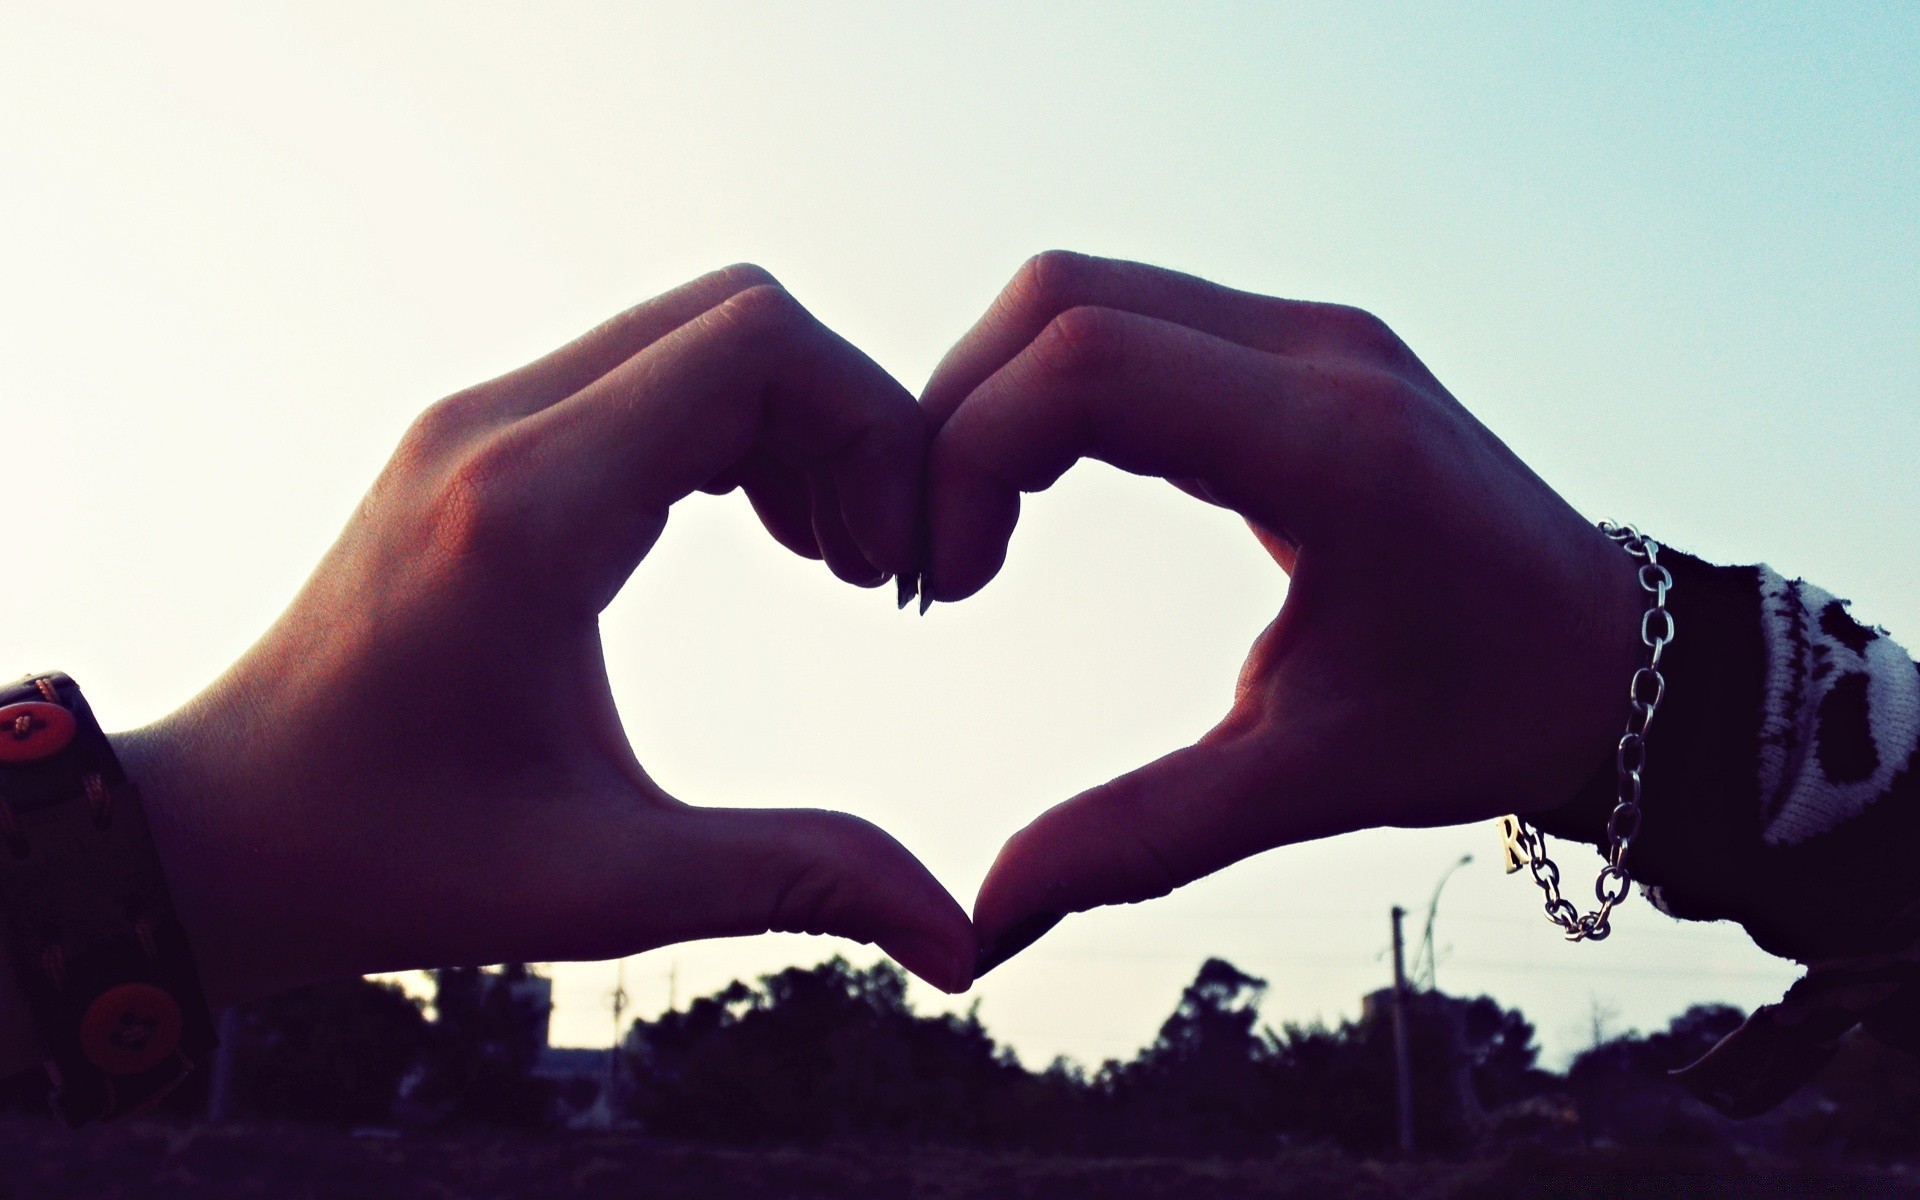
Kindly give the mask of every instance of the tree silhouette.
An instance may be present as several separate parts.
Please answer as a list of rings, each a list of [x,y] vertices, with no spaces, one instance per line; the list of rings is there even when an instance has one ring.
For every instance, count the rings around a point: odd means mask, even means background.
[[[1383,993],[1370,997],[1361,1020],[1270,1029],[1259,1020],[1268,984],[1217,957],[1204,961],[1147,1048],[1091,1073],[1064,1057],[1035,1073],[992,1039],[977,1012],[922,1016],[908,1003],[906,976],[889,962],[861,968],[839,958],[730,985],[628,1030],[619,1055],[628,1109],[653,1136],[740,1143],[806,1143],[841,1137],[970,1144],[1041,1151],[1137,1154],[1265,1154],[1280,1142],[1326,1142],[1368,1157],[1394,1152],[1394,1058]],[[1460,999],[1426,991],[1409,998],[1416,1140],[1422,1154],[1448,1154],[1539,1139],[1562,1146],[1579,1133],[1637,1148],[1733,1147],[1907,1161],[1920,1154],[1920,1076],[1912,1056],[1852,1034],[1815,1086],[1766,1118],[1734,1123],[1688,1097],[1666,1074],[1702,1054],[1743,1019],[1728,1005],[1694,1006],[1657,1033],[1610,1038],[1581,1055],[1564,1078],[1538,1068],[1533,1026],[1487,996]],[[437,971],[433,1022],[397,987],[360,979],[323,984],[246,1005],[233,1049],[239,1114],[347,1127],[388,1121],[404,1077],[403,1113],[432,1124],[540,1128],[552,1119],[552,1085],[534,1075],[548,1015],[542,981],[520,964],[494,969],[459,967]],[[29,1076],[0,1091],[0,1107],[45,1113],[40,1085]],[[191,1121],[204,1109],[204,1093],[180,1092],[160,1115]]]
[[[1490,997],[1481,996],[1465,1001],[1461,1014],[1465,1046],[1470,1058],[1471,1079],[1480,1102],[1490,1110],[1549,1091],[1561,1085],[1560,1077],[1537,1067],[1539,1048],[1535,1040],[1536,1029],[1519,1010],[1505,1009]]]
[[[1265,981],[1246,974],[1220,958],[1207,959],[1150,1046],[1130,1063],[1109,1063],[1097,1081],[1110,1098],[1123,1137],[1136,1144],[1187,1145],[1221,1148],[1246,1147],[1269,1141],[1276,1130],[1275,1107],[1282,1080],[1281,1061],[1271,1036],[1258,1029],[1258,1006],[1268,986]]]
[[[812,1141],[847,1132],[949,1140],[980,1140],[1000,1119],[1026,1072],[988,1036],[975,1015],[926,1017],[915,1015],[906,1001],[904,973],[888,962],[862,970],[837,957],[810,968],[793,968],[762,978],[756,988],[739,982],[652,1021],[636,1021],[624,1042],[625,1061],[633,1083],[631,1110],[652,1133],[740,1142],[776,1140]]]
[[[1649,1035],[1626,1034],[1600,1043],[1577,1057],[1567,1075],[1567,1088],[1578,1104],[1583,1129],[1590,1136],[1622,1142],[1681,1146],[1711,1143],[1730,1139],[1733,1123],[1692,1097],[1667,1077],[1668,1073],[1695,1060],[1744,1020],[1744,1013],[1730,1005],[1695,1005],[1674,1018],[1665,1031]]]
[[[239,1114],[340,1126],[375,1124],[388,1121],[401,1078],[412,1068],[426,1047],[429,1030],[419,1002],[393,984],[355,978],[314,985],[252,1002],[241,1008],[234,1057],[236,1108]]]
[[[994,1043],[976,1015],[921,1017],[907,1003],[904,976],[889,963],[860,970],[840,958],[730,986],[652,1021],[635,1021],[623,1044],[634,1116],[657,1135],[741,1142],[812,1141],[841,1135],[902,1137],[1067,1150],[1245,1153],[1291,1138],[1334,1141],[1355,1151],[1381,1152],[1393,1145],[1391,1036],[1380,1020],[1272,1031],[1258,1021],[1267,983],[1218,958],[1205,961],[1150,1045],[1129,1062],[1109,1062],[1092,1076],[1065,1059],[1035,1074]],[[1468,1001],[1426,993],[1415,1007],[1413,1024],[1417,1122],[1426,1148],[1453,1151],[1472,1143],[1482,1107],[1529,1095],[1557,1080],[1536,1068],[1532,1026],[1484,996]]]
[[[434,1019],[418,1082],[406,1097],[412,1109],[427,1122],[456,1126],[543,1127],[552,1117],[553,1084],[533,1074],[543,1047],[550,1004],[534,989],[520,986],[537,977],[523,964],[507,964],[497,970],[461,966],[433,971],[435,983]]]
[[[1474,1145],[1485,1132],[1488,1111],[1552,1088],[1559,1080],[1534,1066],[1538,1054],[1533,1028],[1518,1011],[1505,1009],[1489,997],[1457,998],[1433,991],[1410,995],[1406,1014],[1413,1083],[1415,1141],[1421,1152],[1455,1153]],[[1274,1099],[1279,1127],[1291,1135],[1330,1140],[1353,1153],[1385,1154],[1397,1146],[1395,1079],[1391,1023],[1385,1007],[1376,1004],[1360,1022],[1287,1026],[1274,1043],[1279,1064],[1279,1089]]]

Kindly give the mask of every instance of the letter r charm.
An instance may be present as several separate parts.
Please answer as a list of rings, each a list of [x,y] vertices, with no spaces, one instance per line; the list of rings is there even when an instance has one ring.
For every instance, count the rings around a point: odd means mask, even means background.
[[[1520,819],[1515,815],[1506,815],[1497,819],[1506,874],[1513,874],[1531,862],[1531,856],[1524,842],[1525,835]]]

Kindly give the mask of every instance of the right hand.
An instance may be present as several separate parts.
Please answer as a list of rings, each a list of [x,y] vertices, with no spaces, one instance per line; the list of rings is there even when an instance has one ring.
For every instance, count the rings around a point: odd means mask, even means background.
[[[1291,583],[1283,607],[1253,646],[1223,720],[1196,743],[1048,809],[1005,844],[981,888],[973,915],[989,959],[996,959],[1064,913],[1153,897],[1270,847],[1381,825],[1431,827],[1562,804],[1609,755],[1625,718],[1626,685],[1641,658],[1634,564],[1476,421],[1382,322],[1359,309],[1260,297],[1152,267],[1054,252],[1032,259],[935,372],[921,401],[938,428],[929,462],[930,557],[924,583],[934,600],[956,601],[979,590],[1000,570],[1025,492],[1045,490],[1082,456],[1169,480],[1193,496],[1240,513]]]
[[[663,531],[672,505],[691,493],[744,487],[776,539],[858,585],[916,571],[927,426],[913,398],[873,362],[822,326],[757,267],[713,274],[637,307],[540,361],[436,404],[422,417],[284,617],[224,676],[176,715],[118,741],[127,767],[146,795],[158,848],[212,997],[226,1003],[324,978],[452,963],[610,958],[682,940],[789,929],[875,942],[937,987],[968,987],[976,943],[964,911],[905,848],[866,821],[827,811],[691,807],[655,785],[628,744],[607,680],[597,618]]]

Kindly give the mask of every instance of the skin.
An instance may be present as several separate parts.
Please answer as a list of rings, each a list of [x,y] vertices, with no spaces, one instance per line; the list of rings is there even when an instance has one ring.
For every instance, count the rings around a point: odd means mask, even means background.
[[[868,359],[821,326],[759,268],[736,266],[631,309],[542,361],[434,404],[414,425],[342,534],[283,617],[207,692],[153,727],[115,738],[117,752],[142,790],[163,866],[213,1004],[232,1003],[326,978],[440,964],[611,958],[690,939],[802,930],[876,943],[918,975],[951,992],[970,986],[976,946],[966,914],[908,851],[873,825],[838,812],[691,807],[656,787],[627,743],[609,690],[596,619],[661,534],[673,503],[697,490],[744,489],[776,540],[862,586],[916,570],[927,425],[914,399]],[[16,1068],[36,1058],[17,992],[0,985],[0,1061]]]
[[[1445,825],[1559,805],[1612,752],[1641,653],[1634,565],[1467,413],[1384,324],[1360,310],[1251,295],[1155,268],[1054,252],[1032,259],[940,366],[919,403],[753,266],[725,269],[637,307],[537,363],[434,404],[420,419],[289,611],[224,677],[164,722],[114,739],[130,775],[141,785],[162,863],[216,1005],[328,978],[438,964],[611,958],[684,940],[792,929],[874,942],[936,987],[958,992],[1067,912],[1152,898],[1265,849],[1368,827]],[[1086,456],[1169,481],[1194,498],[1239,512],[1290,583],[1283,606],[1252,648],[1222,720],[1198,742],[1062,802],[1013,836],[995,859],[969,918],[913,856],[879,829],[844,813],[692,807],[653,785],[626,740],[608,688],[596,620],[663,531],[671,504],[695,491],[744,490],[775,540],[862,587],[919,576],[924,598],[957,602],[988,584],[1004,562],[1022,503]],[[0,965],[0,1066],[34,1061],[30,1022]]]
[[[1064,801],[1012,836],[992,864],[973,909],[986,969],[1037,936],[1063,913],[1150,899],[1266,849],[1374,826],[1437,826],[1550,808],[1567,800],[1612,751],[1627,714],[1626,684],[1643,656],[1637,632],[1642,603],[1632,562],[1479,424],[1380,320],[1356,309],[1256,296],[1147,266],[1054,252],[1030,260],[934,373],[921,402],[938,429],[928,464],[929,559],[923,585],[936,601],[959,601],[984,587],[1002,567],[1025,493],[1042,492],[1082,457],[1168,480],[1192,497],[1239,512],[1290,583],[1282,608],[1251,648],[1222,720],[1198,742]]]

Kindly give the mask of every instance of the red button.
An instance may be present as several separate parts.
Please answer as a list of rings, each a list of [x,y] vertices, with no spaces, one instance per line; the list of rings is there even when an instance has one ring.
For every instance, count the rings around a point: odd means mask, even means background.
[[[112,988],[93,1001],[82,1018],[79,1031],[82,1050],[89,1060],[111,1075],[133,1075],[150,1069],[169,1059],[179,1045],[184,1023],[176,1001],[163,989],[149,984],[126,984]]]
[[[0,707],[0,763],[19,764],[34,762],[52,756],[65,748],[72,741],[77,729],[75,718],[69,710],[57,704],[34,701]]]

